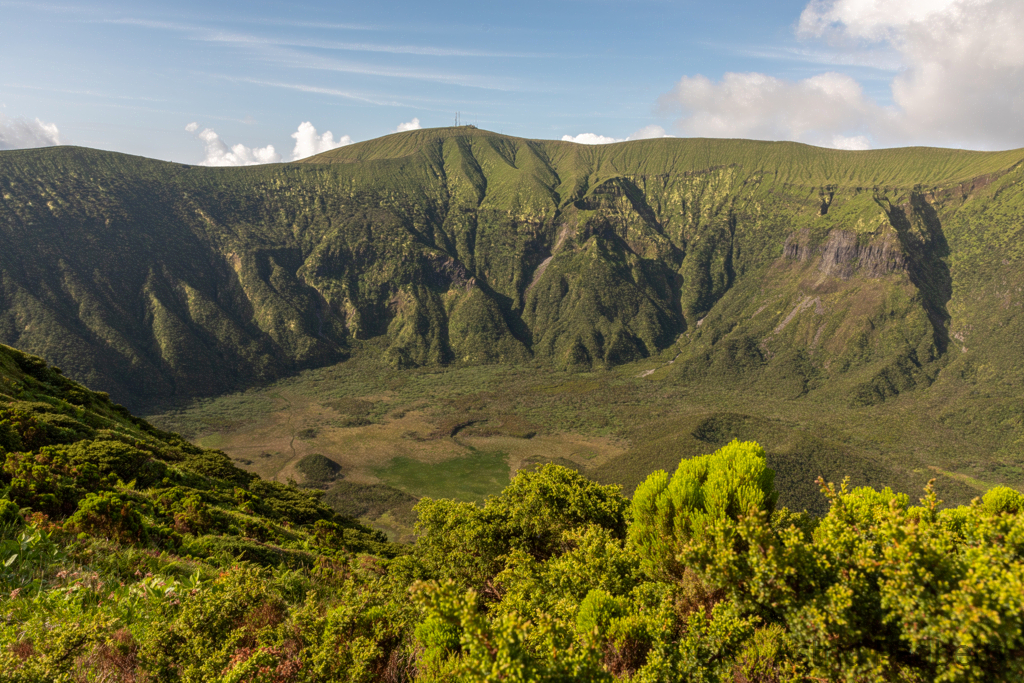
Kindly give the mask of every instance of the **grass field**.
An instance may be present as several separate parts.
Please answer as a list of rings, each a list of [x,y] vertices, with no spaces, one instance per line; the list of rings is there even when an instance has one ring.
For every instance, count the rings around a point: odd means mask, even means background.
[[[510,471],[507,454],[500,451],[479,451],[474,449],[470,453],[436,463],[426,463],[407,457],[394,458],[386,467],[376,470],[376,474],[387,484],[409,493],[436,498],[452,498],[469,502],[483,503],[488,496],[498,494],[510,482]]]
[[[879,406],[853,407],[830,402],[815,394],[792,400],[774,398],[738,387],[731,389],[681,381],[671,374],[669,351],[661,357],[603,372],[572,374],[537,365],[394,370],[376,360],[373,354],[359,354],[345,363],[301,373],[269,386],[176,407],[148,416],[155,424],[181,433],[203,445],[224,450],[242,467],[274,480],[304,482],[296,466],[302,458],[318,452],[338,464],[345,496],[360,498],[360,516],[397,538],[409,538],[412,521],[410,501],[396,493],[477,501],[500,490],[517,471],[550,462],[572,467],[600,481],[621,484],[628,494],[652,470],[674,468],[681,458],[707,453],[734,438],[758,440],[766,447],[786,506],[822,511],[824,503],[813,481],[819,476],[836,482],[848,475],[855,485],[891,486],[916,496],[932,477],[943,499],[962,504],[994,484],[1022,485],[1020,469],[992,457],[952,428],[929,416],[927,394],[910,392]]]

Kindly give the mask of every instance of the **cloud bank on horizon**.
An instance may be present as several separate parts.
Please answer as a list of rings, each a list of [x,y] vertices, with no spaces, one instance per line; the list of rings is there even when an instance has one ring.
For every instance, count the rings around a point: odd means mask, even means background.
[[[680,115],[674,128],[684,136],[731,137],[790,140],[846,149],[926,143],[989,149],[1004,147],[1007,140],[1024,140],[1024,2],[1017,0],[863,0],[812,0],[801,14],[797,28],[798,37],[826,41],[829,45],[893,51],[900,56],[901,68],[890,83],[893,105],[884,107],[866,96],[860,84],[848,75],[829,71],[798,81],[781,79],[760,72],[727,73],[717,83],[703,76],[685,76],[659,100],[660,109]]]
[[[0,150],[6,150],[43,147],[62,144],[60,132],[56,124],[52,123],[45,123],[37,118],[30,120],[23,118],[8,118],[0,111]]]
[[[240,143],[230,147],[220,139],[219,135],[211,128],[205,128],[199,132],[199,125],[196,121],[186,125],[185,131],[193,134],[205,144],[205,155],[198,165],[215,167],[244,166],[280,162],[281,157],[271,144],[264,147],[248,147]]]
[[[192,122],[184,128],[205,144],[205,156],[197,165],[213,167],[244,166],[282,162],[282,157],[275,149],[273,145],[262,147],[248,147],[240,143],[229,147],[213,129],[205,128],[200,132],[198,122]],[[290,136],[296,141],[290,160],[295,161],[353,143],[351,136],[345,135],[336,140],[330,130],[320,134],[310,121],[299,124],[297,130]]]
[[[564,141],[593,145],[598,144],[606,144],[636,140],[669,137],[675,137],[666,133],[664,128],[658,125],[652,124],[638,130],[624,138],[617,138],[590,133],[583,133],[575,136],[563,135],[561,139]]]

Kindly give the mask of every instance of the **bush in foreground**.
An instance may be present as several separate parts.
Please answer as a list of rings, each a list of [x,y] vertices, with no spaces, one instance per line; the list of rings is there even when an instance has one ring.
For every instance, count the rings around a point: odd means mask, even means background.
[[[6,680],[299,681],[814,681],[1010,681],[1024,678],[1024,519],[1020,493],[996,488],[969,506],[944,510],[929,490],[916,506],[903,494],[822,484],[830,509],[821,519],[776,508],[773,478],[758,444],[734,442],[714,453],[681,463],[675,474],[653,473],[630,503],[613,487],[597,485],[576,472],[553,465],[518,475],[506,490],[481,505],[424,499],[417,507],[419,539],[394,558],[347,552],[348,542],[365,532],[325,517],[315,494],[266,482],[240,489],[233,479],[200,491],[179,485],[148,493],[121,487],[86,493],[62,525],[6,502],[1,587],[9,596],[0,607],[0,668]],[[160,528],[162,519],[175,526],[161,536],[143,532]]]

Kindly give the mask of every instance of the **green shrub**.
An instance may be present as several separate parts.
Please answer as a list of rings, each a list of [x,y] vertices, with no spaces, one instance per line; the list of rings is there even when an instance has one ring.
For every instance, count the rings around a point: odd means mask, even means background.
[[[148,535],[144,522],[133,501],[126,497],[110,491],[87,495],[79,504],[77,510],[66,521],[65,528],[94,536],[110,538],[124,543],[148,541]]]
[[[545,560],[565,550],[568,535],[589,525],[606,528],[619,538],[625,536],[627,500],[621,496],[617,486],[602,486],[567,468],[549,464],[535,472],[520,472],[500,494],[488,499],[482,507],[470,503],[424,498],[416,507],[419,538],[415,550],[417,556],[440,576],[480,586],[500,571],[505,557],[511,550],[518,550],[538,560]]]
[[[192,555],[216,560],[225,566],[230,566],[240,561],[251,563],[265,567],[311,567],[315,561],[315,557],[307,552],[282,548],[239,537],[213,535],[204,535],[188,541],[184,547]]]
[[[181,466],[184,470],[208,477],[243,486],[247,486],[252,479],[252,475],[236,467],[228,456],[221,451],[211,450],[204,450],[200,452],[188,454]]]
[[[0,498],[0,529],[12,529],[20,527],[24,522],[19,506],[12,501],[6,498]]]
[[[65,447],[64,452],[73,463],[80,465],[89,464],[95,466],[101,475],[114,474],[125,483],[137,478],[145,465],[150,459],[150,454],[118,441],[96,440],[92,441],[84,440]]]
[[[325,486],[337,478],[341,469],[339,465],[321,454],[310,454],[300,459],[296,466],[299,472],[304,476],[307,483],[316,486]]]
[[[35,450],[45,446],[59,444],[69,444],[95,435],[95,430],[69,416],[53,412],[54,408],[48,404],[33,404],[23,404],[19,407],[0,408],[0,446],[6,450]],[[39,412],[31,412],[25,408],[39,406]]]
[[[34,453],[15,452],[7,454],[0,472],[10,487],[10,498],[20,505],[54,516],[65,516],[74,512],[78,502],[87,492],[97,490],[108,485],[95,466],[88,463],[76,466],[60,446],[47,446]]]
[[[14,422],[8,417],[0,417],[0,452],[20,450],[22,447],[22,440]]]
[[[576,622],[577,632],[581,634],[603,634],[608,631],[613,621],[619,618],[627,611],[623,599],[614,597],[602,589],[594,589],[589,592],[580,604]]]
[[[982,498],[982,505],[985,510],[991,513],[996,514],[1006,513],[1011,514],[1019,513],[1024,505],[1024,497],[1020,493],[1013,489],[1005,486],[997,486],[986,492]]]
[[[214,517],[208,506],[196,491],[181,487],[175,487],[161,493],[156,501],[158,508],[165,517],[169,517],[173,528],[177,533],[197,534],[206,533],[214,524]]]
[[[774,488],[774,472],[767,465],[763,449],[756,443],[734,441],[714,453],[682,461],[671,479],[665,471],[654,472],[636,490],[632,504],[633,521],[630,530],[630,540],[644,559],[646,567],[655,575],[681,577],[684,569],[676,558],[688,542],[708,540],[722,524],[756,512],[772,513],[778,496]]]
[[[250,483],[249,490],[255,497],[255,508],[261,514],[276,519],[284,520],[297,524],[312,524],[319,519],[330,520],[335,516],[335,512],[322,503],[323,492],[303,490],[293,486],[256,478]]]

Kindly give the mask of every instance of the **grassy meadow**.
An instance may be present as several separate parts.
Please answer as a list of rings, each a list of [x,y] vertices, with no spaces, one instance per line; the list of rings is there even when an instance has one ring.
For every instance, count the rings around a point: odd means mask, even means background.
[[[673,349],[656,358],[599,372],[567,373],[539,363],[513,367],[500,365],[396,370],[381,362],[375,353],[357,349],[351,361],[302,372],[268,386],[170,407],[146,417],[156,425],[180,433],[204,447],[224,450],[238,466],[266,478],[328,489],[327,502],[400,539],[411,539],[411,505],[421,496],[479,502],[501,490],[515,473],[549,462],[571,467],[600,482],[620,484],[628,495],[652,470],[673,468],[681,458],[708,453],[735,438],[756,439],[765,445],[785,506],[824,512],[815,479],[819,476],[837,482],[848,476],[854,485],[889,486],[914,495],[933,477],[940,496],[950,504],[965,503],[998,483],[1019,487],[1024,481],[1020,468],[997,457],[939,420],[931,393],[911,391],[877,406],[854,406],[815,392],[787,400],[741,386],[725,387],[710,382],[684,381],[673,373]],[[330,482],[310,482],[297,465],[311,454],[321,454],[338,465],[337,479]]]

